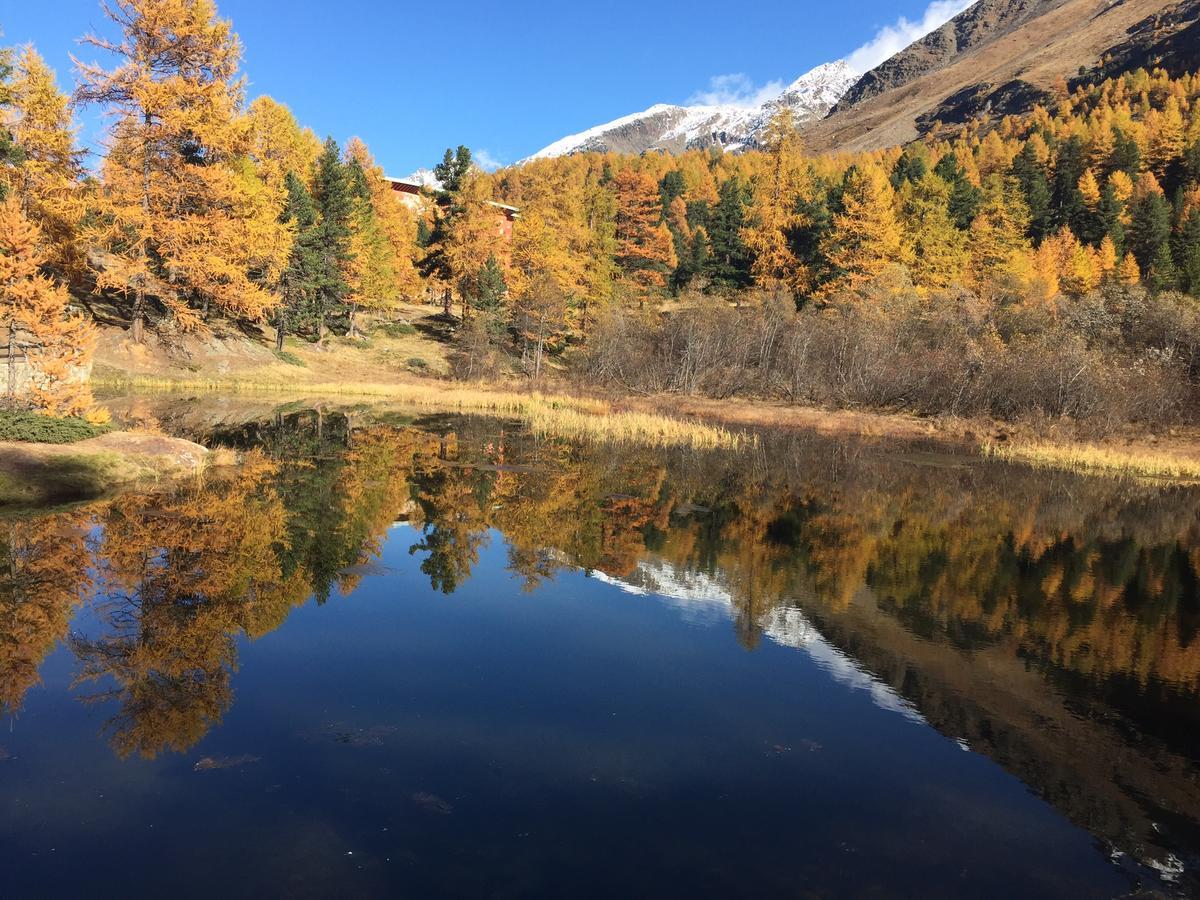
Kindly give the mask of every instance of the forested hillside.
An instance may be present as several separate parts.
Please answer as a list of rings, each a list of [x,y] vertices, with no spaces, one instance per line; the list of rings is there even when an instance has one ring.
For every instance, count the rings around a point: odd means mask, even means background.
[[[12,389],[13,360],[23,359],[40,374],[25,401],[59,412],[88,412],[87,390],[69,372],[86,364],[95,333],[91,315],[126,324],[130,340],[204,330],[217,320],[273,330],[281,350],[285,333],[320,342],[331,332],[355,337],[364,312],[385,319],[402,299],[435,302],[454,331],[456,369],[467,377],[494,376],[502,354],[513,353],[533,378],[555,356],[594,381],[640,391],[666,390],[999,416],[1069,416],[1110,425],[1132,421],[1160,424],[1195,420],[1200,340],[1200,76],[1138,70],[1059,93],[1026,115],[974,120],[949,138],[864,153],[808,154],[787,108],[781,108],[763,137],[764,150],[735,155],[709,151],[635,157],[582,153],[484,174],[462,147],[436,167],[441,184],[415,212],[402,205],[362,141],[322,141],[269,96],[246,102],[237,37],[209,0],[121,0],[110,8],[120,40],[86,39],[111,65],[79,64],[73,97],[64,94],[34,48],[14,48],[3,56],[0,101],[0,291]],[[98,104],[112,115],[100,164],[86,168],[75,139],[73,104]],[[497,236],[495,200],[520,207],[510,241]]]

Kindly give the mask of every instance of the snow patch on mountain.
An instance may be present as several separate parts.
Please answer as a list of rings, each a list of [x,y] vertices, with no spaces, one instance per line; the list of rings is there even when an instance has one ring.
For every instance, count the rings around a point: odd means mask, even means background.
[[[861,76],[843,59],[816,67],[801,76],[775,95],[756,105],[720,104],[673,105],[657,104],[641,112],[625,116],[558,140],[522,161],[555,157],[589,151],[608,151],[638,154],[651,151],[680,152],[684,150],[716,146],[726,150],[739,151],[755,146],[769,121],[781,106],[791,107],[799,123],[822,118]]]

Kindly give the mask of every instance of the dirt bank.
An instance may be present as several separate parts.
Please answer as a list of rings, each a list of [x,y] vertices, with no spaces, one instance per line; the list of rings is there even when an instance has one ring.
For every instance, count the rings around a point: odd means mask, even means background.
[[[0,442],[0,506],[32,506],[92,499],[133,483],[173,478],[193,474],[205,467],[210,451],[190,441],[158,434],[134,432],[115,432],[67,445]]]

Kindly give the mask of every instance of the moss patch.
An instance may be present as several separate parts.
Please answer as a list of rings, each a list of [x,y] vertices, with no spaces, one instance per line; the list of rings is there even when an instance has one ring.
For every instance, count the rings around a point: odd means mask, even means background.
[[[100,436],[111,430],[109,426],[92,424],[81,418],[73,417],[59,418],[30,411],[0,410],[0,441],[10,441],[53,444],[68,444]]]

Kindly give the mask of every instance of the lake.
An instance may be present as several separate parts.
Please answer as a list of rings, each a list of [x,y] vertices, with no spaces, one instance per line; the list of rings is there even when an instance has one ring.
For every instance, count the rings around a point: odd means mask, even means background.
[[[167,430],[246,452],[242,467],[74,507],[0,521],[0,863],[6,897],[1002,897],[1200,896],[1200,488],[1047,472],[866,442],[764,432],[755,447],[733,452],[580,445],[531,435],[520,423],[365,406],[199,415],[204,403],[176,400],[155,411]]]

